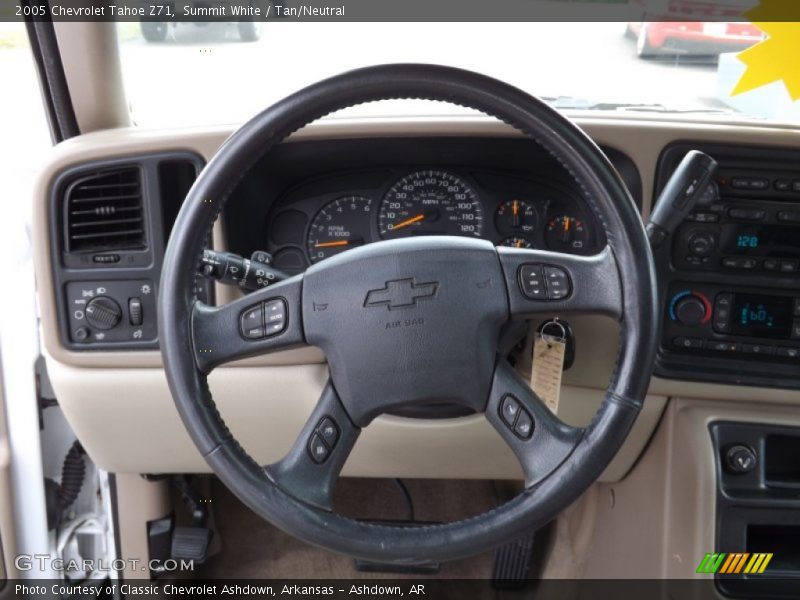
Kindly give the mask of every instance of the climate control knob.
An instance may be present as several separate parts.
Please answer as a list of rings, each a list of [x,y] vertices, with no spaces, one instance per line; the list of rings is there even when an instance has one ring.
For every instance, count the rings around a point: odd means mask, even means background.
[[[678,300],[675,305],[674,312],[677,321],[684,325],[693,326],[698,325],[708,320],[710,316],[709,303],[703,298],[694,294],[689,294]]]
[[[113,328],[120,322],[122,315],[122,310],[118,303],[111,298],[104,296],[98,296],[90,301],[86,306],[85,310],[86,320],[92,327],[102,330],[109,330]]]

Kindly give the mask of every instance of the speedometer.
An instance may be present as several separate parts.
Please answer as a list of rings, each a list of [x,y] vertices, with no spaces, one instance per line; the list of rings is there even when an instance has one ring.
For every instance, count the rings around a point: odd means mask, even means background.
[[[429,170],[412,173],[395,183],[385,196],[380,207],[378,222],[380,235],[384,239],[422,235],[453,235],[479,237],[483,234],[483,212],[481,204],[476,194],[468,184],[460,178],[447,172]]]

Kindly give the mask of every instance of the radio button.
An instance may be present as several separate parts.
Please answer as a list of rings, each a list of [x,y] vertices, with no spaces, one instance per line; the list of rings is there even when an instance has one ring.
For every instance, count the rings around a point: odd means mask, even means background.
[[[757,209],[731,208],[728,212],[729,217],[733,219],[751,221],[757,221],[765,219],[767,213],[763,210]]]
[[[800,317],[800,298],[799,298],[794,299],[793,313],[795,317]]]
[[[754,258],[744,257],[724,257],[721,262],[722,267],[732,269],[737,269],[750,270],[755,269],[758,265],[758,260]]]
[[[765,259],[762,264],[764,270],[773,271],[778,270],[780,265],[780,261],[776,259]]]
[[[794,320],[792,326],[791,335],[791,339],[800,339],[800,320]]]
[[[742,344],[742,352],[749,354],[774,355],[776,351],[775,347],[773,346],[757,344]]]
[[[783,260],[780,264],[780,271],[786,273],[791,273],[797,271],[798,264],[797,261],[791,261]]]
[[[791,191],[791,180],[783,179],[779,179],[774,182],[774,190],[781,192],[786,192]]]
[[[689,214],[685,219],[686,221],[702,223],[714,223],[719,222],[720,218],[719,214],[708,212],[695,212]]]
[[[709,232],[698,232],[691,235],[688,240],[688,247],[691,253],[698,256],[706,256],[713,252],[716,242],[715,236]]]
[[[706,342],[706,348],[713,351],[726,352],[736,352],[738,349],[738,344],[733,342],[715,341],[711,340]]]
[[[794,180],[792,184],[792,191],[795,192],[800,192],[800,180]]]
[[[745,178],[733,178],[731,181],[731,187],[735,189],[749,189],[749,180]]]
[[[781,222],[800,223],[800,211],[779,211],[777,214],[777,220]]]

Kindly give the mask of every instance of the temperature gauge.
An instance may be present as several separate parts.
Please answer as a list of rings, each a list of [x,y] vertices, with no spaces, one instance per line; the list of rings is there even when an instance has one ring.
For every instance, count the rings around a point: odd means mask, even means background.
[[[560,215],[554,217],[548,221],[545,230],[545,240],[547,245],[551,250],[560,251],[575,251],[580,252],[588,246],[589,234],[582,221],[567,215]]]

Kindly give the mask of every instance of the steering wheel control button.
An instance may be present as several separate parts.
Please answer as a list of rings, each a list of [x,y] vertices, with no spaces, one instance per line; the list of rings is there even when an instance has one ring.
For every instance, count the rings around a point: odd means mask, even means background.
[[[533,432],[533,422],[531,416],[523,409],[521,409],[514,428],[514,433],[520,438],[525,440],[530,439]]]
[[[339,431],[338,427],[331,417],[325,416],[320,422],[316,429],[316,433],[321,436],[325,443],[332,449],[338,441],[339,435]]]
[[[565,270],[559,267],[536,264],[523,264],[519,270],[519,282],[522,293],[531,300],[563,300],[571,294],[571,286],[568,274]]]
[[[285,301],[281,299],[273,299],[264,303],[264,317],[265,335],[270,336],[279,334],[286,328],[287,322],[287,311]]]
[[[565,270],[559,267],[545,266],[544,271],[546,286],[547,300],[561,300],[569,296],[571,292],[569,279]]]
[[[545,300],[547,299],[543,273],[541,265],[529,265],[527,264],[520,267],[519,276],[519,281],[522,292],[528,298],[534,300]]]
[[[241,313],[240,320],[241,335],[246,339],[259,339],[265,336],[264,318],[263,309],[263,304],[259,304],[246,309]]]
[[[527,440],[531,438],[534,427],[533,419],[526,409],[522,407],[518,400],[511,395],[507,395],[503,399],[500,406],[500,417],[504,423],[512,433],[523,440]]]
[[[506,396],[503,400],[501,406],[501,417],[506,424],[510,427],[513,428],[520,411],[520,406],[517,400],[511,396]]]
[[[324,463],[330,455],[330,450],[323,440],[323,439],[318,433],[314,433],[311,438],[308,447],[308,451],[311,458],[315,463],[320,464]]]
[[[85,314],[87,322],[96,329],[105,330],[113,329],[120,321],[122,316],[122,310],[118,303],[111,298],[104,296],[100,296],[93,299],[86,305]]]

